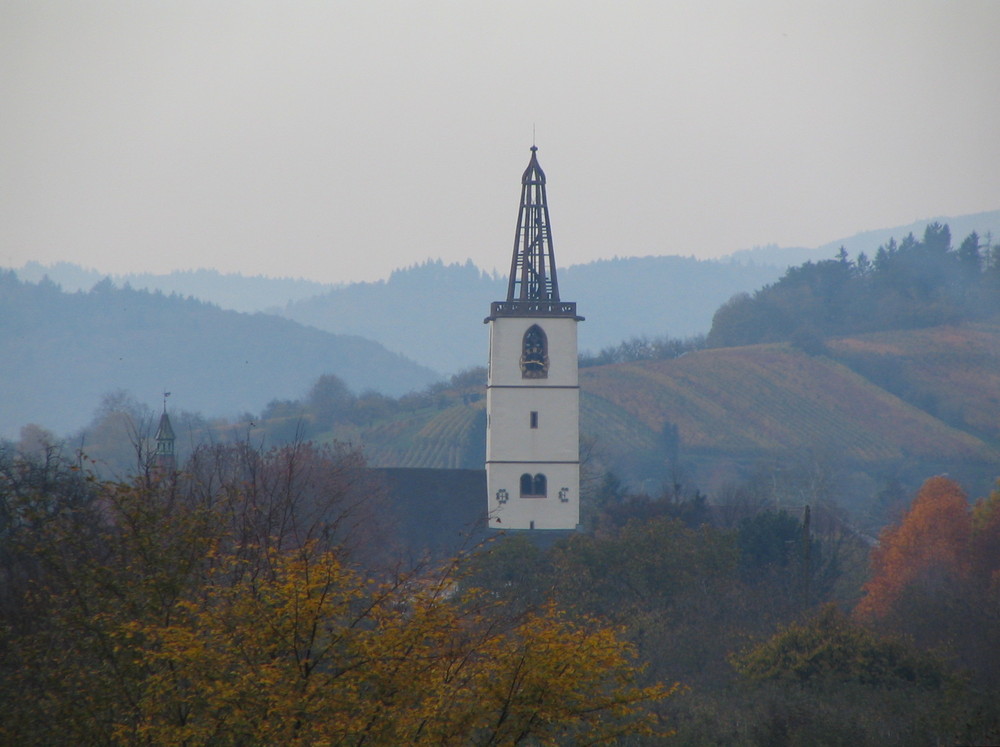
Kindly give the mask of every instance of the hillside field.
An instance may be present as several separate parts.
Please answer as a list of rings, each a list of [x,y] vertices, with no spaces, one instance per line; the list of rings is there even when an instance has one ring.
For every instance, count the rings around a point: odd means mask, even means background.
[[[721,490],[725,482],[745,478],[761,465],[780,465],[809,459],[843,475],[866,475],[866,489],[892,478],[910,482],[943,471],[974,476],[988,489],[1000,466],[1000,324],[969,325],[866,335],[828,341],[826,355],[809,355],[785,343],[703,350],[672,359],[581,368],[581,426],[584,469],[592,475],[611,471],[630,483],[651,489],[675,480],[679,468],[686,482],[709,491]],[[327,434],[363,444],[372,464],[384,467],[478,468],[482,465],[485,422],[482,400],[473,388],[443,392],[432,405],[388,420]]]

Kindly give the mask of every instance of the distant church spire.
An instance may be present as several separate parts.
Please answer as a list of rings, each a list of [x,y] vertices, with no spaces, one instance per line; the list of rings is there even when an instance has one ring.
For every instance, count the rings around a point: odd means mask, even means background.
[[[171,471],[176,467],[175,454],[175,435],[166,408],[166,399],[170,396],[170,392],[164,392],[163,410],[155,437],[156,444],[155,463],[158,468],[167,471]]]
[[[526,302],[559,303],[559,294],[546,194],[546,177],[537,160],[537,147],[532,144],[530,161],[523,174],[520,206],[508,287],[507,302]]]

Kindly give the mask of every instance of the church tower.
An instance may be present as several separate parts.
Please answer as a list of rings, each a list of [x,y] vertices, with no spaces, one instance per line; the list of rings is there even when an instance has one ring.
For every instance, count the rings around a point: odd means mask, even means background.
[[[560,301],[546,196],[546,178],[537,160],[536,147],[532,145],[530,161],[522,177],[521,199],[506,301],[492,302],[490,316],[485,319],[490,331],[487,395],[487,430],[486,461],[489,526],[495,529],[575,529],[579,522],[579,406],[577,324],[584,319],[576,314],[576,303]]]
[[[156,447],[153,460],[155,468],[166,473],[171,473],[176,469],[175,444],[176,437],[166,410],[166,399],[170,393],[164,392],[164,398],[163,411],[159,422],[159,426],[155,436]]]

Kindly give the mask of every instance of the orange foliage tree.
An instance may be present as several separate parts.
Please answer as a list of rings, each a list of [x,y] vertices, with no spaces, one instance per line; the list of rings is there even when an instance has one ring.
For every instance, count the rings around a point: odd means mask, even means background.
[[[865,588],[867,593],[854,612],[863,621],[875,623],[888,630],[905,633],[919,644],[946,650],[950,658],[964,669],[984,691],[1000,690],[1000,488],[970,508],[961,489],[950,479],[939,477],[928,480],[919,492],[912,507],[898,526],[886,528],[872,557],[873,576]]]
[[[876,620],[886,616],[910,586],[917,582],[946,584],[950,581],[967,578],[969,571],[969,546],[972,524],[966,495],[958,484],[946,477],[939,476],[928,479],[921,487],[910,509],[899,525],[887,527],[880,536],[879,544],[872,554],[873,578],[863,587],[866,593],[856,608],[855,613],[861,620]]]
[[[1000,481],[997,487],[988,497],[977,502],[972,511],[971,563],[974,576],[981,586],[985,586],[995,595],[1000,594]]]

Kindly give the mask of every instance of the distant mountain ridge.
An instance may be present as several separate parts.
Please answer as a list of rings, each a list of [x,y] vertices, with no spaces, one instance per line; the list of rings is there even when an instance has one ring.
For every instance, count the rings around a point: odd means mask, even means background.
[[[244,312],[271,311],[283,308],[286,303],[325,292],[338,286],[299,278],[251,276],[206,269],[197,269],[172,272],[168,274],[136,273],[110,275],[70,263],[62,262],[47,266],[37,262],[29,262],[15,271],[20,279],[36,283],[47,277],[68,292],[85,291],[107,278],[117,287],[129,287],[139,290],[143,289],[195,298],[227,309]]]
[[[106,280],[88,292],[66,293],[52,282],[30,283],[19,281],[13,272],[0,272],[0,436],[14,437],[20,427],[33,422],[62,434],[81,426],[90,419],[104,394],[126,388],[141,401],[155,403],[164,388],[173,391],[177,404],[210,417],[260,411],[271,399],[302,396],[321,374],[334,373],[356,392],[373,389],[397,396],[427,386],[438,378],[436,373],[363,338],[328,333],[273,315],[239,313],[196,300],[131,289],[118,289]]]
[[[506,277],[481,270],[470,261],[460,265],[434,260],[394,271],[387,280],[333,285],[299,279],[252,277],[197,270],[160,275],[124,275],[112,277],[114,285],[154,289],[201,299],[228,308],[244,311],[270,311],[327,332],[365,337],[440,374],[449,374],[485,363],[487,343],[483,321],[491,303],[506,296]],[[789,265],[832,258],[843,245],[852,257],[863,251],[872,256],[879,244],[894,236],[898,241],[910,232],[920,235],[928,220],[908,225],[866,232],[812,249],[768,247],[740,251],[720,260],[705,260],[673,255],[619,258],[559,267],[560,288],[564,299],[575,301],[586,322],[580,326],[580,350],[594,352],[637,336],[682,338],[708,333],[716,310],[736,294],[752,292],[779,279]],[[64,263],[49,267],[31,262],[17,271],[20,278],[37,281],[46,275],[69,290],[90,288],[102,274]],[[953,236],[960,237],[972,231],[1000,236],[1000,210],[935,220],[950,225]]]
[[[285,316],[328,331],[355,334],[378,340],[387,347],[437,371],[450,373],[485,364],[488,340],[482,321],[488,315],[491,302],[506,298],[507,279],[484,273],[470,262],[462,265],[433,261],[394,272],[387,281],[349,285],[287,306]],[[597,351],[632,336],[656,336],[687,337],[707,332],[715,309],[739,291],[750,291],[780,276],[777,268],[744,266],[733,263],[672,256],[604,260],[561,268],[558,276],[562,299],[578,302],[578,312],[587,319],[579,328],[579,349]]]
[[[153,290],[189,296],[237,311],[267,311],[328,332],[366,337],[437,372],[448,374],[485,363],[487,339],[482,321],[489,311],[490,303],[506,297],[506,277],[482,271],[470,261],[462,264],[432,260],[395,271],[385,280],[337,285],[322,284],[300,279],[249,277],[199,270],[159,275],[130,275],[108,276],[114,286]],[[610,259],[559,268],[561,295],[580,304],[580,311],[589,321],[580,328],[580,348],[595,352],[633,336],[669,336],[681,338],[707,333],[715,309],[738,292],[750,292],[780,276],[781,268],[678,256],[654,256]],[[53,266],[30,263],[15,271],[21,279],[37,282],[46,277],[70,291],[88,290],[105,276],[64,262]]]

